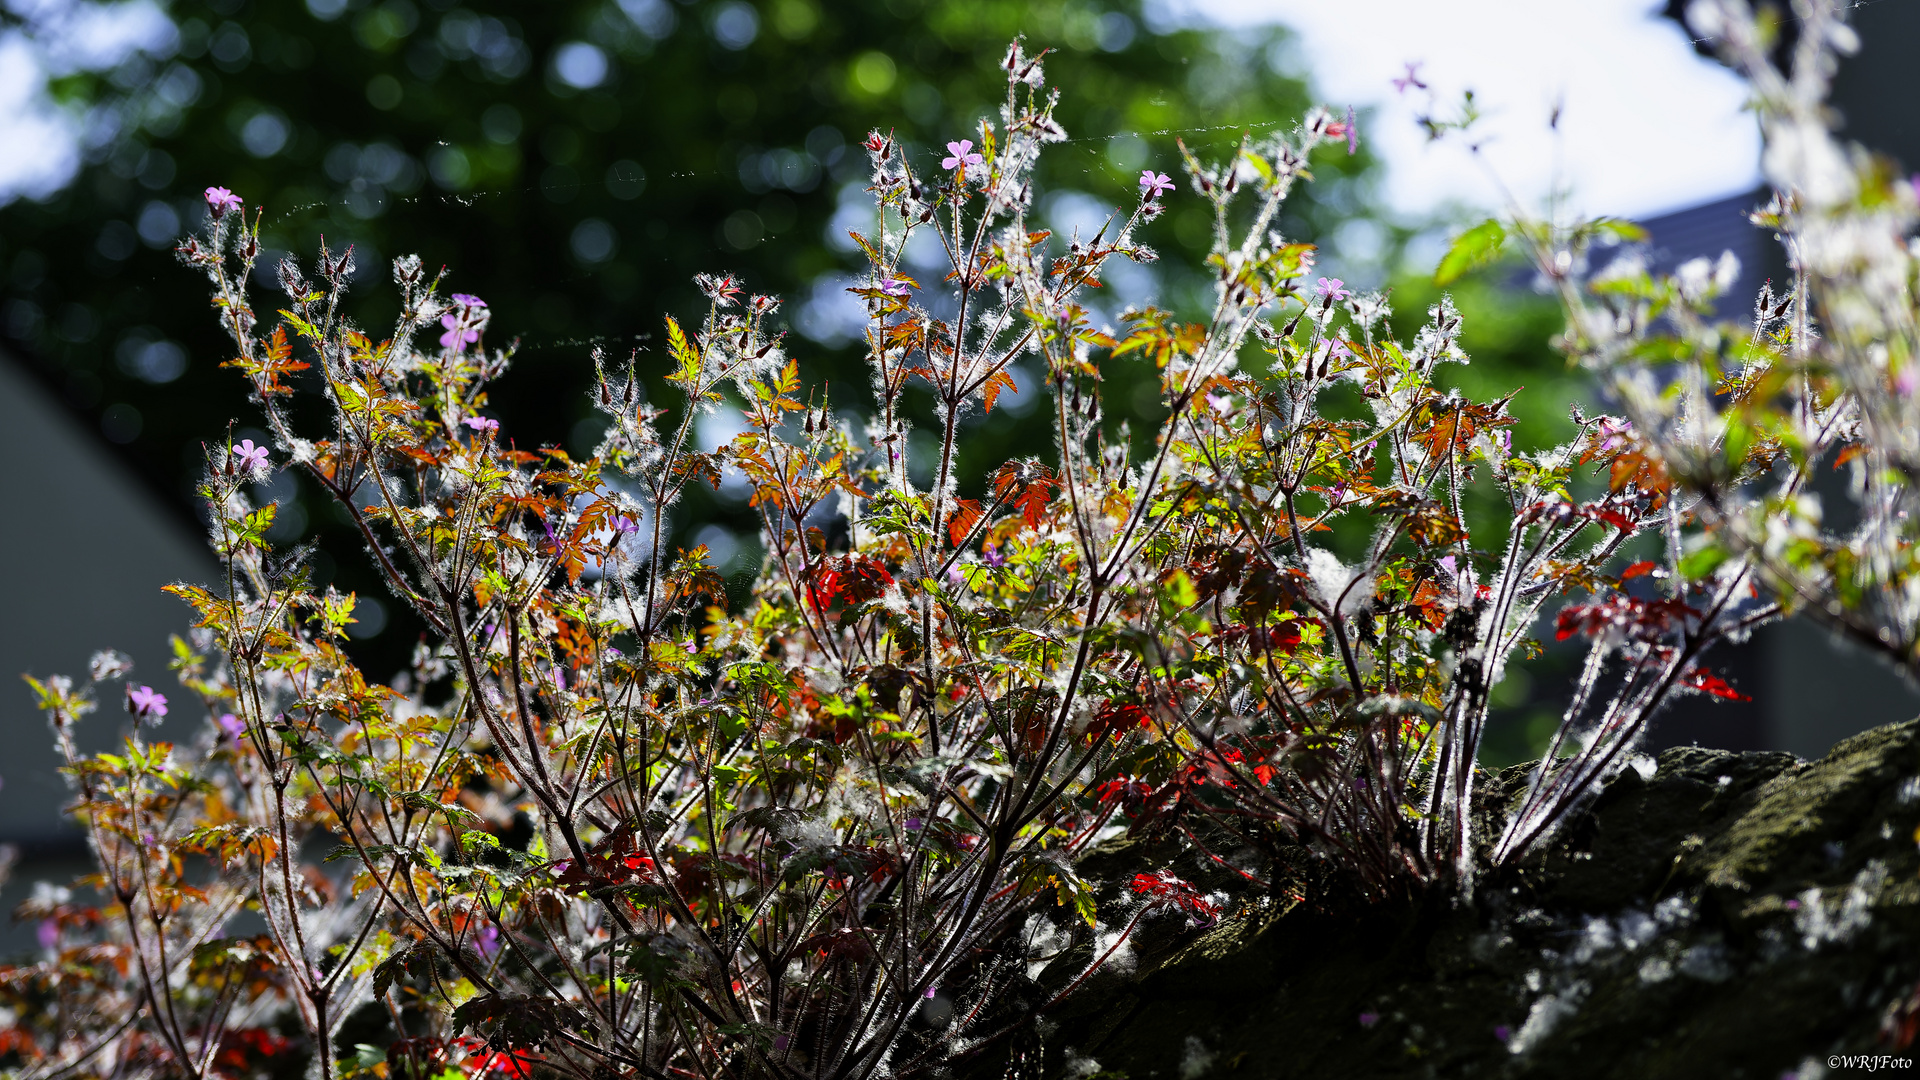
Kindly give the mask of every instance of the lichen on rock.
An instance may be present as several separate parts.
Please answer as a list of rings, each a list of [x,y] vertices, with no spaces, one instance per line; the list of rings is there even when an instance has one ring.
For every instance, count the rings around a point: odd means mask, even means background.
[[[1687,746],[1662,752],[1650,777],[1625,769],[1600,796],[1589,814],[1540,858],[1488,878],[1470,905],[1437,896],[1404,903],[1355,904],[1290,867],[1270,867],[1268,893],[1193,855],[1132,841],[1088,856],[1086,873],[1156,857],[1204,888],[1227,892],[1238,913],[1207,930],[1168,917],[1142,925],[1132,971],[1097,976],[1048,1018],[1047,1035],[1018,1050],[1046,1076],[1064,1075],[1066,1046],[1106,1077],[1486,1076],[1531,1077],[1781,1076],[1830,1054],[1910,1052],[1920,973],[1920,721],[1864,732],[1812,763],[1779,753],[1734,753]],[[1526,782],[1520,768],[1489,779],[1484,799],[1491,815]],[[1088,961],[1086,950],[1059,958],[1038,980],[1061,984]],[[1005,1065],[1004,1052],[973,1064],[984,1076]],[[1109,889],[1108,907],[1122,910],[1121,890]]]

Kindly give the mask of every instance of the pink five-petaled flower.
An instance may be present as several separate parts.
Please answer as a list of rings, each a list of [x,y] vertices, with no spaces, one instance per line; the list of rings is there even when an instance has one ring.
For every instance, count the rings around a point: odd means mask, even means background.
[[[1352,291],[1343,288],[1343,280],[1323,278],[1318,279],[1315,292],[1317,296],[1330,302],[1336,302],[1346,300],[1353,295]]]
[[[167,698],[156,692],[148,685],[129,686],[127,693],[127,710],[138,718],[157,725],[167,713]]]
[[[41,921],[37,929],[37,939],[41,947],[48,950],[54,949],[58,945],[60,938],[60,927],[57,918],[48,918]]]
[[[478,432],[490,432],[498,430],[499,424],[497,420],[481,416],[469,416],[460,421],[465,425]]]
[[[886,295],[898,297],[905,297],[910,294],[911,288],[906,282],[898,278],[890,277],[882,280],[879,286],[879,291]]]
[[[616,515],[611,522],[612,527],[616,532],[624,534],[633,534],[639,531],[639,524],[631,517],[624,515]]]
[[[1150,201],[1156,200],[1164,193],[1172,191],[1175,185],[1169,176],[1163,173],[1156,173],[1150,169],[1145,169],[1137,180],[1144,196]]]
[[[1418,68],[1422,65],[1417,62],[1405,62],[1404,66],[1406,74],[1402,77],[1397,77],[1390,81],[1402,95],[1410,88],[1426,89],[1427,85],[1418,78]]]
[[[244,735],[246,731],[246,724],[231,713],[224,713],[217,718],[217,725],[224,734],[234,742],[238,742]]]
[[[1631,420],[1623,420],[1616,422],[1610,418],[1601,418],[1595,436],[1599,451],[1608,452],[1619,449],[1623,449],[1629,445],[1633,426]]]
[[[1328,136],[1336,138],[1344,137],[1348,144],[1349,155],[1356,153],[1358,144],[1357,126],[1354,111],[1350,105],[1344,121],[1334,121],[1327,124],[1325,132]]]
[[[224,216],[226,212],[241,210],[243,201],[226,187],[211,186],[206,189],[204,194],[211,213],[216,220]]]
[[[469,309],[486,308],[488,304],[483,300],[470,294],[456,293],[451,295],[451,300],[460,307]]]
[[[1908,360],[1895,377],[1894,382],[1894,388],[1900,397],[1912,397],[1916,388],[1920,388],[1920,364]]]
[[[984,160],[980,154],[973,152],[973,143],[969,140],[951,141],[945,145],[950,155],[942,160],[942,167],[948,170],[983,164]]]
[[[442,316],[441,325],[447,330],[440,338],[440,344],[444,347],[451,347],[456,353],[464,351],[465,345],[477,342],[480,336],[477,328],[470,327],[461,316],[450,313]]]
[[[268,467],[268,449],[255,445],[251,439],[244,439],[239,443],[233,446],[231,450],[233,465],[237,471],[250,472]]]

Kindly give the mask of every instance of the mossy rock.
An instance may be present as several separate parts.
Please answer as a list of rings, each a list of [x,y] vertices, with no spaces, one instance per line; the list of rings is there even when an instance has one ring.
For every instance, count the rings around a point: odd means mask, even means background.
[[[1775,1077],[1823,1068],[1828,1055],[1901,1052],[1881,1034],[1888,1016],[1913,1006],[1920,956],[1920,721],[1862,733],[1811,764],[1784,754],[1678,748],[1662,753],[1650,778],[1628,769],[1598,799],[1589,815],[1532,865],[1487,878],[1471,904],[1435,898],[1401,904],[1303,903],[1243,895],[1244,913],[1203,932],[1172,916],[1144,928],[1131,970],[1101,973],[1042,1020],[1040,1037],[1012,1050],[1027,1076],[1164,1078],[1417,1077]],[[1090,856],[1086,872],[1117,876],[1172,849],[1131,846]],[[1058,986],[1086,964],[1090,946],[1058,958],[1038,981]],[[1489,784],[1488,804],[1497,808],[1524,785],[1524,771],[1513,770]],[[1003,1048],[963,1066],[967,1075],[1003,1076],[1010,1052]],[[1196,860],[1179,868],[1209,888],[1230,887],[1229,877]]]

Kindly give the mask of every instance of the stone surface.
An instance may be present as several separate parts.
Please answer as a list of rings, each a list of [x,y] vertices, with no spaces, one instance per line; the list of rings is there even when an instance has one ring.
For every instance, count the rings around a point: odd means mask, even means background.
[[[1208,930],[1190,929],[1178,915],[1147,920],[1137,935],[1130,968],[1100,973],[1042,1020],[1043,1036],[1012,1049],[1028,1056],[1027,1075],[1161,1077],[1755,1077],[1819,1075],[1831,1053],[1899,1053],[1880,1033],[1920,979],[1920,721],[1864,732],[1812,764],[1786,754],[1675,748],[1662,754],[1650,779],[1628,769],[1543,859],[1487,878],[1469,906],[1441,899],[1361,906],[1340,903],[1312,887],[1260,897],[1215,864],[1173,863],[1176,873],[1234,896],[1242,912]],[[1084,943],[1048,963],[1027,994],[1036,1005],[1086,965],[1092,946]],[[1130,844],[1091,855],[1085,869],[1117,876],[1171,850]],[[1517,768],[1489,782],[1488,817],[1525,782]],[[1008,1050],[997,1050],[966,1067],[982,1076],[1002,1076]]]

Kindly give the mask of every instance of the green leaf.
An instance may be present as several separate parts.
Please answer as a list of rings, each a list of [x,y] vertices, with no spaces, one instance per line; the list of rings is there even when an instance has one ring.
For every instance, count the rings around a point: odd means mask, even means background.
[[[690,389],[697,383],[700,366],[699,352],[694,349],[679,324],[670,316],[665,321],[668,335],[670,352],[676,362],[676,371],[667,378]]]
[[[343,1080],[372,1072],[379,1066],[387,1064],[386,1049],[369,1044],[361,1043],[355,1045],[353,1055],[343,1055],[338,1062],[339,1075]]]
[[[1590,227],[1595,234],[1607,236],[1624,243],[1644,243],[1651,237],[1648,231],[1639,224],[1625,219],[1612,217],[1602,217],[1591,222]]]
[[[1436,285],[1444,286],[1453,283],[1469,272],[1491,262],[1499,255],[1507,237],[1506,229],[1496,220],[1488,219],[1468,230],[1456,239],[1437,267],[1434,279]]]
[[[1700,548],[1684,556],[1676,567],[1682,579],[1691,581],[1705,578],[1732,556],[1723,548],[1709,545]]]
[[[472,855],[485,851],[494,851],[500,849],[500,842],[497,837],[489,833],[477,830],[471,830],[461,834],[459,838],[462,851],[468,855]]]

